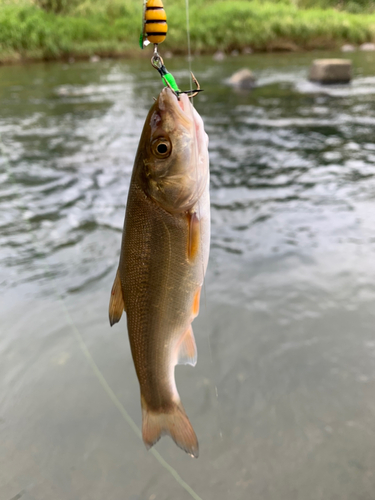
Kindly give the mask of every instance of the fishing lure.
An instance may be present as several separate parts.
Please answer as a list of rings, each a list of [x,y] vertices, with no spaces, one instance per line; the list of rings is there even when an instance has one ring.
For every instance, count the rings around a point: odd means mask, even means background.
[[[140,47],[143,49],[152,42],[154,45],[154,51],[151,60],[152,65],[159,73],[165,86],[169,87],[179,99],[179,95],[183,93],[187,94],[189,98],[196,96],[201,90],[200,85],[192,73],[192,79],[197,88],[194,90],[182,91],[179,89],[174,77],[167,69],[162,58],[158,52],[158,45],[164,41],[168,32],[167,17],[163,5],[162,0],[144,0],[143,7],[142,30],[140,38]]]
[[[165,40],[168,29],[166,13],[161,0],[144,0],[143,15],[143,23],[140,44],[142,49],[150,43],[159,44]]]

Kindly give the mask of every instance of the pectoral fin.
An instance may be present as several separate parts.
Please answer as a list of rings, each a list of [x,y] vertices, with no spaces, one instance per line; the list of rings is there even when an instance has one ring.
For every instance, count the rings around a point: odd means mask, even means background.
[[[200,221],[196,213],[188,213],[189,232],[188,249],[188,257],[190,261],[193,261],[198,253],[200,242]]]
[[[190,364],[191,366],[195,366],[197,362],[197,350],[194,336],[193,331],[191,325],[187,330],[182,336],[178,344],[178,359],[177,364]]]
[[[123,312],[125,309],[125,305],[123,297],[120,277],[118,269],[116,275],[116,276],[113,284],[111,294],[109,308],[109,317],[110,325],[112,326],[120,320]]]

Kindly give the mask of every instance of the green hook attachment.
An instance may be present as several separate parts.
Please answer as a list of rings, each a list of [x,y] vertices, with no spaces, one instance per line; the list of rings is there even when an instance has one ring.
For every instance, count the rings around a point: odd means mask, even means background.
[[[180,91],[173,75],[166,69],[162,57],[158,54],[156,46],[154,52],[154,53],[151,59],[151,63],[154,68],[157,69],[162,78],[164,85],[170,87],[177,95]]]
[[[180,89],[179,89],[175,80],[175,79],[171,73],[168,72],[162,76],[162,78],[164,85],[170,88],[176,93],[181,93]]]
[[[193,81],[197,88],[195,90],[191,90],[184,92],[180,90],[173,76],[166,68],[163,61],[162,57],[158,54],[157,50],[157,46],[155,44],[154,53],[151,59],[151,63],[154,68],[157,69],[162,78],[164,85],[168,87],[175,93],[178,99],[181,93],[186,93],[189,98],[196,96],[200,92],[202,91],[198,82],[194,75],[192,74]]]

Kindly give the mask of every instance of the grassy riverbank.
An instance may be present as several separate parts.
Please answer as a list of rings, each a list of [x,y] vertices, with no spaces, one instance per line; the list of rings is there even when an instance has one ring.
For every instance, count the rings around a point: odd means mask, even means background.
[[[213,52],[219,49],[227,51],[249,47],[257,51],[282,50],[306,50],[318,48],[332,48],[346,42],[357,44],[375,40],[375,22],[374,3],[370,1],[342,2],[338,5],[348,10],[328,7],[333,4],[327,0],[314,2],[307,0],[262,1],[258,0],[190,0],[190,22],[192,51]],[[36,59],[54,59],[74,57],[87,57],[91,55],[118,56],[140,54],[138,44],[142,6],[142,0],[55,0],[59,13],[46,10],[30,0],[0,0],[0,62]],[[179,53],[185,52],[187,48],[185,9],[185,0],[165,0],[164,4],[168,15],[169,32],[162,49]]]

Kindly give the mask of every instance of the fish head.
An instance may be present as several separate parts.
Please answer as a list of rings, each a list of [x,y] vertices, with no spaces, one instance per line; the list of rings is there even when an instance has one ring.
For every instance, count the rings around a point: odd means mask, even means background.
[[[194,206],[203,193],[207,185],[209,172],[208,161],[208,137],[204,130],[203,121],[185,94],[181,94],[179,100],[169,88],[164,88],[159,95],[147,118],[143,134],[142,149],[143,161],[139,162],[141,169],[142,186],[147,195],[163,208],[172,213],[187,211]]]

